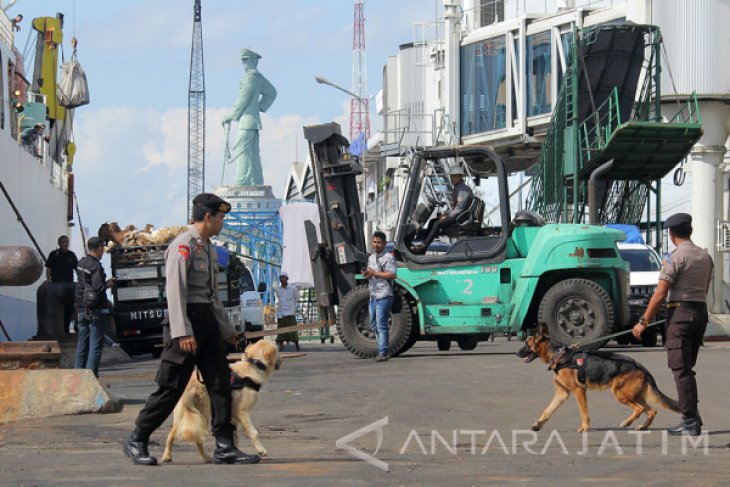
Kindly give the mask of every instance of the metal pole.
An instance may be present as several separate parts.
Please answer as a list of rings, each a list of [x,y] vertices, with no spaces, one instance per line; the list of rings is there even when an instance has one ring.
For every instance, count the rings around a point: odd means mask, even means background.
[[[597,205],[596,184],[597,180],[601,175],[612,167],[615,160],[611,159],[597,168],[597,169],[592,172],[589,179],[588,192],[589,216],[589,224],[593,225],[597,224],[598,216]]]
[[[46,261],[46,257],[21,215],[7,191],[3,183],[0,180],[0,189],[4,194],[16,216],[17,220],[22,226],[25,230],[45,264]]]

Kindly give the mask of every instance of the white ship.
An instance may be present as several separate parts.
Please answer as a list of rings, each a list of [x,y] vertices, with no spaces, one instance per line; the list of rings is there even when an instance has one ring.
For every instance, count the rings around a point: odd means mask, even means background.
[[[59,73],[58,63],[62,47],[63,15],[21,20],[0,9],[0,180],[10,199],[0,192],[0,246],[35,246],[29,234],[20,223],[9,200],[14,204],[45,257],[57,246],[57,237],[69,234],[72,215],[70,201],[73,191],[69,191],[69,183],[72,179],[70,168],[75,148],[69,138],[71,113],[59,105],[56,95],[56,83]],[[0,319],[12,341],[29,339],[37,333],[36,291],[45,278],[45,274],[33,285],[18,287],[0,287]],[[36,40],[33,66],[27,74],[23,68],[24,60],[15,45],[16,24],[22,20],[23,34],[31,30]],[[20,136],[23,130],[38,123],[45,124],[45,133],[30,144],[22,145]],[[0,341],[8,340],[0,330]]]

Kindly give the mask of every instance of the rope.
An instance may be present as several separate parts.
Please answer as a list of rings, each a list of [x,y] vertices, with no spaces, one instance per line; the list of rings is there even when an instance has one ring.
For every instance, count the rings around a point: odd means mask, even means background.
[[[581,38],[579,34],[577,34],[576,45],[579,60],[580,60],[583,73],[586,80],[588,92],[589,97],[592,111],[592,113],[596,114],[596,108],[591,86],[590,80],[588,74],[587,68],[585,64],[584,54],[582,50],[581,43]]]
[[[3,324],[2,320],[0,320],[0,328],[8,341],[12,341],[12,340],[9,335]]]
[[[679,100],[678,93],[674,80],[669,61],[667,51],[662,41],[661,46],[662,55],[664,59],[672,86],[676,101],[677,106],[681,108],[681,104]],[[660,92],[657,96],[661,96]]]
[[[45,264],[46,260],[45,254],[44,254],[34,236],[28,227],[7,191],[1,180],[0,182],[0,189],[8,201],[12,209],[16,216],[17,220],[22,226],[28,235]]]
[[[583,348],[589,345],[607,340],[623,335],[633,332],[633,328],[629,328],[629,329],[605,336],[600,337],[580,344],[576,343],[571,344],[568,348],[576,349]],[[648,328],[666,322],[666,320],[664,319],[650,323],[645,327]]]
[[[82,239],[83,247],[85,254],[87,254],[87,247],[86,238],[83,225],[81,219],[79,207],[78,200],[75,190],[73,196],[75,204],[77,218]]]

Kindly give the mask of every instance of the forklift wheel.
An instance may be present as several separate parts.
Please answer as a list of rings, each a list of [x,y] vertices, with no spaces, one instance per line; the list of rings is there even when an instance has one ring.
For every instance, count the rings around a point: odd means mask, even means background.
[[[477,346],[478,342],[477,338],[470,337],[468,338],[463,338],[458,340],[457,343],[460,349],[464,351],[469,351],[474,350]]]
[[[370,295],[368,286],[361,285],[356,287],[344,296],[338,309],[337,324],[337,331],[341,341],[347,350],[361,358],[374,358],[378,353],[375,333],[370,329],[369,306]],[[410,307],[403,302],[394,302],[389,319],[389,341],[388,352],[392,355],[404,352],[413,331]],[[404,299],[400,293],[395,293],[395,301]]]
[[[572,278],[558,282],[550,288],[541,300],[538,311],[538,321],[547,325],[551,339],[564,345],[569,345],[575,343],[580,344],[611,334],[615,315],[614,306],[610,296],[601,285],[592,280],[580,278]],[[596,350],[605,345],[607,339],[589,344],[587,350]]]

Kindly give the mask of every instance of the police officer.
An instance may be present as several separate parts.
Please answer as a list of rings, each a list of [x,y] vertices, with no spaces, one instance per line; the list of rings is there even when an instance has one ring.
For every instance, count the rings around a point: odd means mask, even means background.
[[[701,432],[702,422],[697,409],[698,398],[694,367],[708,320],[706,297],[712,280],[713,262],[709,254],[690,240],[692,229],[692,216],[685,213],[677,213],[666,219],[664,226],[668,229],[669,237],[676,248],[665,260],[660,275],[658,285],[641,320],[633,328],[634,337],[639,338],[659,309],[664,299],[668,298],[668,317],[665,334],[665,346],[668,352],[668,365],[673,374],[679,398],[679,406],[683,416],[682,422],[677,426],[668,430],[670,435],[680,435],[686,433],[697,437]]]
[[[149,398],[137,417],[135,430],[122,449],[136,464],[155,465],[158,461],[148,453],[148,443],[150,436],[169,416],[185,389],[195,366],[197,366],[209,394],[212,410],[212,428],[216,446],[213,459],[215,463],[257,463],[260,459],[258,455],[248,455],[238,450],[233,443],[234,426],[231,422],[231,401],[230,370],[227,362],[225,341],[236,343],[236,332],[225,313],[217,294],[217,254],[209,238],[221,232],[224,217],[230,210],[230,204],[214,194],[202,193],[193,200],[193,225],[170,244],[165,254],[167,299],[169,315],[169,329],[165,328],[165,343],[156,380],[158,388]]]
[[[467,210],[473,198],[473,191],[464,183],[464,169],[458,164],[454,164],[449,169],[449,176],[453,188],[451,194],[450,202],[451,210],[447,213],[442,215],[437,219],[431,221],[425,230],[425,235],[420,244],[414,245],[409,248],[415,254],[424,254],[433,240],[449,226],[456,222],[456,218]]]

